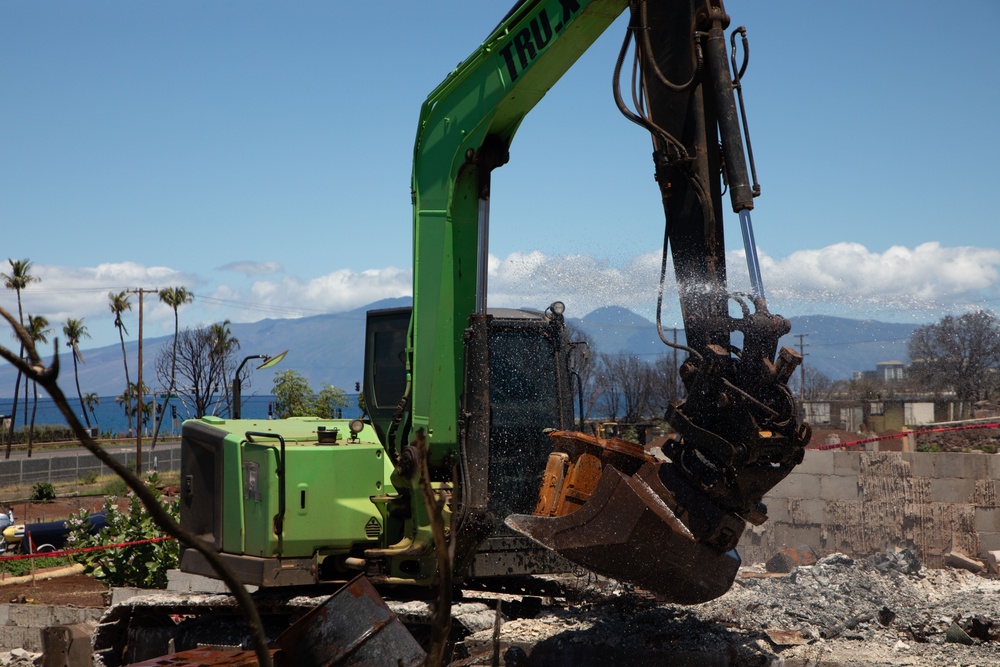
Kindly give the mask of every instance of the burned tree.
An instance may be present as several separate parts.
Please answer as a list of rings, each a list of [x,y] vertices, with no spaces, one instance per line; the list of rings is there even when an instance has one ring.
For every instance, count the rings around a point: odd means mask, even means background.
[[[949,315],[934,324],[922,326],[915,331],[909,341],[909,351],[911,362],[910,374],[929,388],[938,391],[953,390],[957,398],[968,408],[976,401],[987,399],[996,394],[1000,382],[1000,323],[994,314],[981,310],[956,317]]]

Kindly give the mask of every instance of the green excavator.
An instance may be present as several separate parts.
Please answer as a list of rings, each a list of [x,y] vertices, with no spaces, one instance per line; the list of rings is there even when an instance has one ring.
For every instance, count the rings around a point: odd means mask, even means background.
[[[800,462],[809,436],[786,384],[801,358],[777,343],[791,325],[768,311],[749,217],[758,188],[740,92],[747,51],[745,30],[733,29],[721,0],[522,0],[514,6],[473,53],[432,92],[421,108],[413,159],[413,307],[368,313],[363,388],[366,420],[231,420],[208,417],[184,423],[182,447],[181,522],[216,549],[246,583],[267,588],[345,581],[362,572],[375,584],[431,586],[439,581],[437,553],[421,482],[428,482],[442,508],[446,532],[454,543],[455,581],[563,571],[576,565],[646,588],[667,600],[692,604],[720,596],[730,588],[740,562],[735,547],[746,525],[767,520],[761,497]],[[627,9],[630,17],[620,56],[614,65],[613,96],[627,118],[651,135],[653,171],[665,211],[664,256],[656,326],[668,346],[659,319],[668,255],[672,258],[686,336],[681,374],[687,396],[664,415],[674,431],[656,458],[635,443],[574,432],[573,355],[561,301],[531,310],[491,309],[486,301],[492,171],[509,160],[514,136],[522,120],[595,40]],[[723,218],[725,196],[739,216],[752,288],[745,294],[727,288]],[[184,549],[181,570],[215,576],[197,551]],[[621,93],[621,80],[631,79],[631,93]]]
[[[456,543],[455,568],[459,578],[528,574],[566,565],[563,557],[598,572],[643,585],[669,599],[697,602],[726,592],[740,563],[734,549],[746,523],[762,523],[767,515],[760,498],[800,461],[808,435],[785,383],[800,360],[792,350],[777,347],[790,324],[767,310],[749,216],[758,187],[749,174],[740,78],[747,64],[736,59],[742,28],[727,34],[730,20],[720,0],[525,0],[514,6],[478,49],[432,92],[421,108],[413,160],[413,307],[368,313],[363,392],[368,420],[293,419],[273,421],[202,419],[184,424],[181,521],[213,544],[248,583],[267,586],[336,581],[363,571],[375,583],[431,585],[437,579],[437,562],[428,512],[421,494],[416,436],[425,437],[430,483],[444,503],[446,527]],[[589,489],[573,483],[574,439],[562,434],[574,427],[570,345],[561,302],[532,311],[488,308],[487,269],[492,171],[508,162],[514,135],[525,116],[609,25],[628,8],[631,14],[614,81],[618,82],[630,51],[636,64],[631,108],[616,83],[614,94],[627,117],[652,135],[653,169],[666,216],[664,249],[671,251],[686,334],[682,375],[687,397],[666,415],[675,433],[664,446],[665,462],[636,451],[629,462],[601,466]],[[732,209],[741,216],[752,291],[732,295],[726,286],[723,199],[727,188]],[[550,455],[558,450],[567,455],[555,478],[589,498],[566,512],[535,513]],[[182,570],[213,575],[195,550],[183,551]],[[597,459],[606,440],[593,438]]]

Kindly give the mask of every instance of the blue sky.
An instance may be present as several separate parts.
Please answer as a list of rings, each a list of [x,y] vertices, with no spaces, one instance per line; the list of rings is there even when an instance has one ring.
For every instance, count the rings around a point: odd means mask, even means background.
[[[377,299],[409,293],[411,257],[410,169],[419,105],[452,68],[474,50],[507,10],[509,4],[444,0],[425,2],[138,2],[106,0],[99,2],[8,2],[0,5],[0,213],[3,223],[0,258],[30,258],[41,281],[24,292],[25,311],[45,314],[54,323],[83,316],[97,346],[117,340],[106,299],[108,290],[186,285],[197,298],[181,312],[184,324],[300,316],[356,308]],[[990,32],[1000,19],[1000,3],[973,0],[957,11],[926,1],[806,3],[729,1],[727,11],[749,30],[751,59],[744,87],[762,194],[755,204],[755,231],[772,310],[789,315],[818,313],[924,323],[972,308],[1000,309],[1000,239],[996,201],[1000,136],[995,46]],[[611,73],[624,31],[624,16],[599,40],[527,118],[513,143],[511,162],[494,174],[491,240],[491,304],[543,306],[560,297],[574,316],[613,303],[652,316],[663,223],[659,194],[653,182],[648,135],[619,115],[611,96]],[[734,288],[746,287],[737,218],[726,220]],[[149,298],[146,336],[172,332],[172,314]],[[665,324],[680,324],[674,295],[670,295]],[[13,294],[1,291],[0,307],[15,308]]]

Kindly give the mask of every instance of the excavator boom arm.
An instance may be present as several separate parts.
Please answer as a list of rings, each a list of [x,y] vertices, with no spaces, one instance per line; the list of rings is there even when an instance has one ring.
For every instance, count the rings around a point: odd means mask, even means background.
[[[483,44],[433,91],[422,107],[414,151],[412,184],[414,208],[414,303],[410,337],[411,351],[412,429],[426,429],[432,460],[440,460],[458,445],[459,406],[465,357],[463,338],[470,314],[484,310],[487,228],[490,171],[506,162],[511,141],[523,118],[627,6],[626,0],[528,0],[517,4]]]

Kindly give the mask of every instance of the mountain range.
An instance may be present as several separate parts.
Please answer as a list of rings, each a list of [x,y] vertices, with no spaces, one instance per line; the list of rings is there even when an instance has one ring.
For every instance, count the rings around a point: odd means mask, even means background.
[[[355,383],[361,381],[364,345],[365,312],[370,309],[406,306],[411,304],[409,297],[379,301],[352,311],[293,319],[267,319],[252,323],[230,324],[232,335],[241,343],[236,359],[255,354],[276,355],[286,349],[290,352],[276,367],[254,372],[243,388],[244,395],[270,394],[274,372],[290,369],[300,372],[317,392],[324,382],[352,393]],[[833,380],[849,379],[855,371],[874,370],[876,364],[885,361],[908,361],[907,342],[918,325],[814,315],[790,318],[793,331],[779,343],[806,352],[805,363]],[[623,307],[609,306],[600,308],[581,318],[568,318],[567,322],[590,339],[593,352],[634,355],[650,360],[660,354],[673,354],[660,340],[654,323]],[[85,364],[80,366],[81,390],[103,396],[119,395],[124,387],[121,346],[112,345],[83,350]],[[155,359],[162,349],[171,347],[172,335],[143,340],[143,379],[146,386],[159,387],[155,372]],[[72,360],[64,346],[60,356],[62,386],[68,395],[73,395]],[[0,366],[0,397],[11,397],[16,371],[7,363]],[[125,340],[131,377],[134,382],[138,347],[137,340]],[[677,330],[677,342],[684,342],[684,330]],[[672,341],[675,331],[667,329],[664,334]]]

